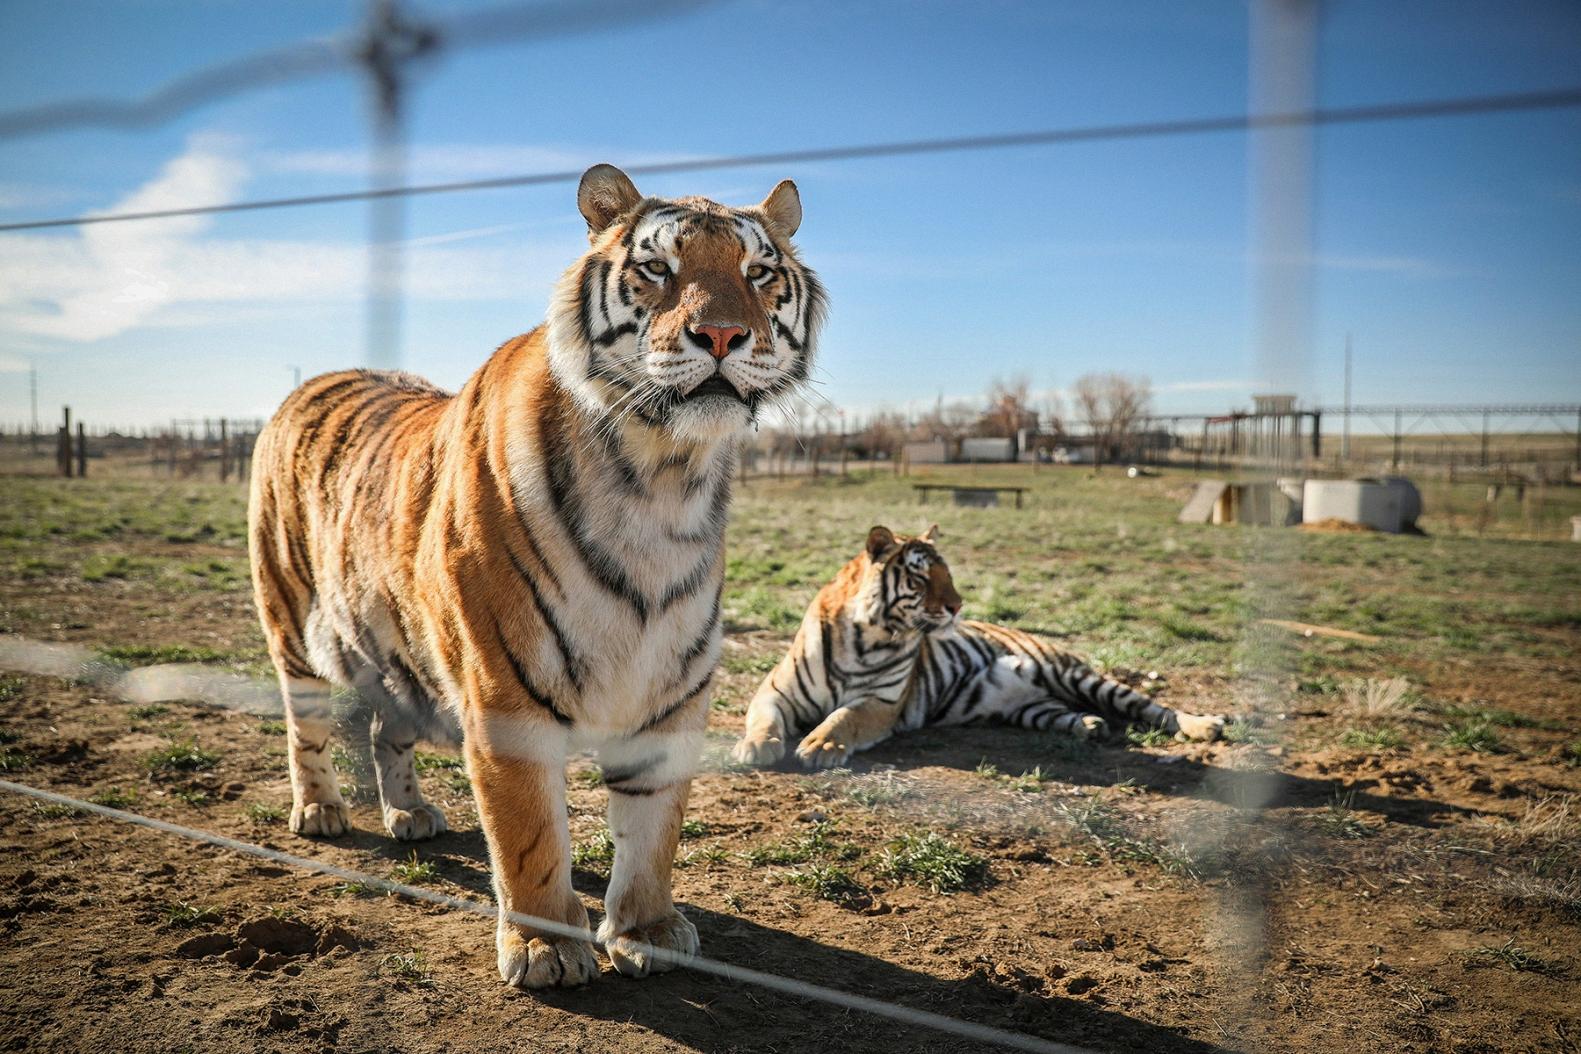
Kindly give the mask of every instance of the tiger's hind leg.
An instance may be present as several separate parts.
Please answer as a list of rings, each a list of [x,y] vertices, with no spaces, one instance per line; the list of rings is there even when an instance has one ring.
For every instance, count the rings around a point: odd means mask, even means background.
[[[1093,741],[1105,738],[1109,731],[1108,721],[1098,715],[1072,710],[1057,700],[1045,697],[1010,708],[1005,715],[1006,722],[1021,727],[1067,735],[1079,740]]]
[[[341,794],[329,744],[335,729],[330,682],[317,678],[281,675],[288,735],[288,760],[293,797],[289,828],[294,833],[306,836],[337,837],[351,829],[349,809]]]
[[[1174,734],[1180,741],[1210,741],[1221,737],[1226,720],[1223,715],[1200,715],[1174,709],[1158,703],[1150,697],[1115,680],[1104,677],[1082,665],[1072,670],[1069,679],[1072,688],[1083,698],[1090,701],[1102,712],[1124,722],[1132,722]]]
[[[376,708],[370,727],[375,772],[384,823],[390,834],[399,841],[424,840],[444,833],[448,827],[443,811],[422,798],[414,763],[417,725],[395,705]]]

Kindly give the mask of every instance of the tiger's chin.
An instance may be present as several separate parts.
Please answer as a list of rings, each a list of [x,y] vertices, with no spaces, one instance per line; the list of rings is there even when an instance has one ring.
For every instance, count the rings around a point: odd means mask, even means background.
[[[673,408],[665,421],[665,427],[676,440],[686,443],[716,443],[736,437],[746,430],[754,419],[754,411],[736,395],[706,394],[701,396],[689,398]]]

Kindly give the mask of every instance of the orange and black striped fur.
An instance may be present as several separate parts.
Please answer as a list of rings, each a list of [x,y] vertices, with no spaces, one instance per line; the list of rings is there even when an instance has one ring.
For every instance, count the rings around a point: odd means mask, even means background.
[[[758,206],[730,209],[703,199],[645,199],[619,170],[599,165],[585,174],[577,195],[593,247],[556,286],[548,324],[503,345],[454,396],[406,374],[350,370],[312,379],[291,395],[257,440],[249,521],[256,604],[286,700],[293,799],[290,829],[304,835],[339,836],[350,824],[329,754],[331,688],[353,689],[373,716],[374,763],[385,824],[397,839],[420,839],[445,831],[444,815],[421,797],[412,767],[415,740],[459,729],[502,908],[582,927],[589,919],[572,888],[563,767],[569,750],[595,750],[604,774],[616,856],[598,937],[619,972],[638,976],[663,967],[637,946],[642,942],[690,955],[697,947],[696,929],[672,907],[669,872],[702,736],[719,645],[724,528],[737,439],[761,409],[806,378],[823,309],[822,290],[789,243],[802,215],[796,187],[784,181]],[[592,945],[510,924],[502,916],[496,942],[502,978],[522,987],[581,984],[597,971]]]
[[[898,537],[884,527],[874,527],[863,550],[815,598],[788,653],[766,677],[748,708],[745,733],[733,752],[740,763],[766,765],[779,760],[793,741],[800,761],[815,768],[837,765],[899,731],[991,721],[1091,738],[1132,723],[1171,732],[1183,739],[1210,740],[1219,736],[1226,719],[1176,711],[1094,671],[1080,659],[1035,636],[1006,627],[958,618],[961,602],[947,566],[934,545],[935,528],[915,538]]]

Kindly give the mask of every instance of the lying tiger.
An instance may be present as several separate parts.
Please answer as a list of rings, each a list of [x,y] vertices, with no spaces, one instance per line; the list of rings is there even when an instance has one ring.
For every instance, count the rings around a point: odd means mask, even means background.
[[[962,604],[947,565],[935,547],[936,526],[911,539],[879,525],[870,531],[865,548],[821,590],[809,608],[789,652],[765,678],[747,710],[745,734],[732,751],[737,762],[764,766],[779,761],[793,735],[802,735],[795,753],[809,767],[833,767],[903,730],[991,721],[1091,738],[1103,736],[1110,725],[1141,724],[1190,740],[1213,740],[1221,734],[1226,718],[1178,711],[1097,672],[1076,657],[1029,633],[957,617]]]

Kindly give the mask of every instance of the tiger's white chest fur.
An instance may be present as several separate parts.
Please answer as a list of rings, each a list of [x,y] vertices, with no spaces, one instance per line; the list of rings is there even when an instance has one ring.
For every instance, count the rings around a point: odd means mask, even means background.
[[[556,569],[555,581],[539,588],[554,590],[551,631],[538,641],[531,658],[546,683],[588,734],[627,732],[702,691],[719,655],[724,528],[734,451],[725,447],[686,459],[655,460],[632,457],[617,443],[582,443],[575,452],[576,465],[558,464],[526,450],[512,450],[511,475],[517,513]]]

